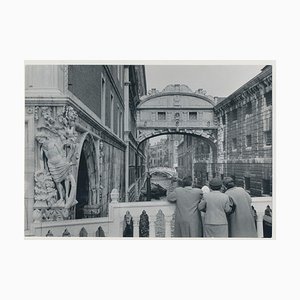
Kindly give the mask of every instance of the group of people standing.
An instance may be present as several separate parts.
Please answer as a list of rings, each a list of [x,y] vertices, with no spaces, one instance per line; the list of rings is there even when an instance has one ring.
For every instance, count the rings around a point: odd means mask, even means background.
[[[201,189],[192,187],[192,178],[188,176],[182,180],[182,186],[176,188],[167,196],[167,200],[176,204],[175,221],[175,237],[228,237],[251,238],[257,237],[257,232],[251,204],[251,197],[243,188],[235,186],[234,180],[230,177],[226,177],[223,181],[217,177],[210,180],[209,187],[205,186]]]

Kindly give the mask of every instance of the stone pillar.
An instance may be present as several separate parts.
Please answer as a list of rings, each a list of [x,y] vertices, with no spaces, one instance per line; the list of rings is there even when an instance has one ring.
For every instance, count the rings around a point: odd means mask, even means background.
[[[139,217],[135,217],[137,218],[133,218],[133,223],[134,227],[133,232],[133,237],[138,238],[139,236]]]
[[[258,238],[263,238],[263,214],[265,213],[261,212],[259,213],[257,213],[257,230]]]
[[[111,203],[118,203],[119,199],[119,194],[118,189],[113,189],[111,193]]]
[[[165,216],[165,237],[167,238],[171,238],[171,226],[172,216]]]
[[[124,140],[126,144],[125,157],[125,202],[129,202],[128,198],[129,178],[129,112],[130,114],[129,107],[129,83],[130,85],[129,78],[129,66],[125,66],[124,69]]]
[[[149,217],[149,237],[155,237],[155,221],[156,219],[154,215],[153,217]]]

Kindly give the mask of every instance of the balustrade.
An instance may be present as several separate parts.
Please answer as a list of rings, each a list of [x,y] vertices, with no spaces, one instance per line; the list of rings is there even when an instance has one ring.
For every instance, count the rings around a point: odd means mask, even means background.
[[[112,194],[113,201],[109,204],[109,213],[108,217],[88,219],[71,220],[47,222],[42,222],[34,223],[32,231],[34,236],[63,237],[61,236],[82,237],[97,237],[102,236],[116,238],[123,237],[125,228],[127,223],[127,234],[124,236],[137,238],[141,237],[160,238],[169,238],[174,236],[174,219],[175,205],[166,201],[124,202],[118,202],[116,190]],[[252,203],[257,215],[257,227],[258,237],[263,237],[263,214],[268,204],[272,209],[272,197],[257,197],[252,199]]]

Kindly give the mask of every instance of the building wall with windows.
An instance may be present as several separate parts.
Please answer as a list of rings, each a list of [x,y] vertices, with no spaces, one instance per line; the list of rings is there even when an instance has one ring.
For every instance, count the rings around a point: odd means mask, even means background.
[[[272,66],[267,66],[262,69],[261,73],[256,76],[229,96],[215,106],[215,111],[219,122],[218,135],[218,173],[224,176],[232,176],[235,180],[237,185],[244,187],[254,196],[268,195],[272,195],[272,94]]]
[[[178,175],[181,179],[186,176],[191,176],[193,180],[194,185],[198,187],[202,187],[209,179],[216,175],[214,171],[215,169],[215,165],[213,162],[213,155],[211,146],[205,141],[198,137],[194,137],[189,135],[185,135],[182,141],[178,147]]]
[[[144,71],[144,66],[92,65],[25,65],[25,231],[29,233],[32,223],[37,222],[76,219],[107,216],[111,193],[113,189],[118,189],[119,195],[119,201],[128,201],[129,171],[127,161],[129,152],[139,164],[143,164],[143,148],[137,149],[135,119],[131,119],[137,104],[145,86],[145,76],[140,76]],[[59,174],[66,171],[68,167],[67,177],[62,173],[61,180],[61,185],[54,182],[55,173]],[[135,171],[135,183],[140,184],[140,178],[142,171]],[[128,131],[128,123],[133,124]],[[132,71],[139,75],[131,76]],[[132,150],[128,150],[133,142]],[[133,87],[133,91],[128,91]],[[125,137],[125,127],[127,131]]]

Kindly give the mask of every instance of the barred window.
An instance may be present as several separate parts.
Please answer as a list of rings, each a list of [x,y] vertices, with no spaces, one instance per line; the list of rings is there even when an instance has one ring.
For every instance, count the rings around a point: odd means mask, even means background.
[[[270,91],[265,94],[266,106],[271,106],[272,104],[272,91]]]
[[[263,179],[262,182],[262,190],[263,194],[268,195],[272,195],[272,193],[271,180],[269,179]]]
[[[245,185],[244,183],[245,190],[250,190],[250,177],[246,177],[244,178],[245,180]]]
[[[189,112],[189,120],[197,120],[197,112]]]
[[[236,121],[237,119],[237,109],[234,109],[232,112],[232,121]]]
[[[270,129],[269,131],[265,131],[264,133],[265,143],[266,146],[271,146],[272,144],[272,132]]]
[[[252,147],[252,136],[251,135],[247,135],[246,138],[246,147]]]
[[[232,149],[235,150],[237,149],[237,140],[238,139],[234,138],[232,140]]]
[[[250,102],[248,102],[246,106],[246,114],[248,115],[252,114],[252,103]]]
[[[158,112],[158,120],[166,120],[166,113],[164,112]]]

